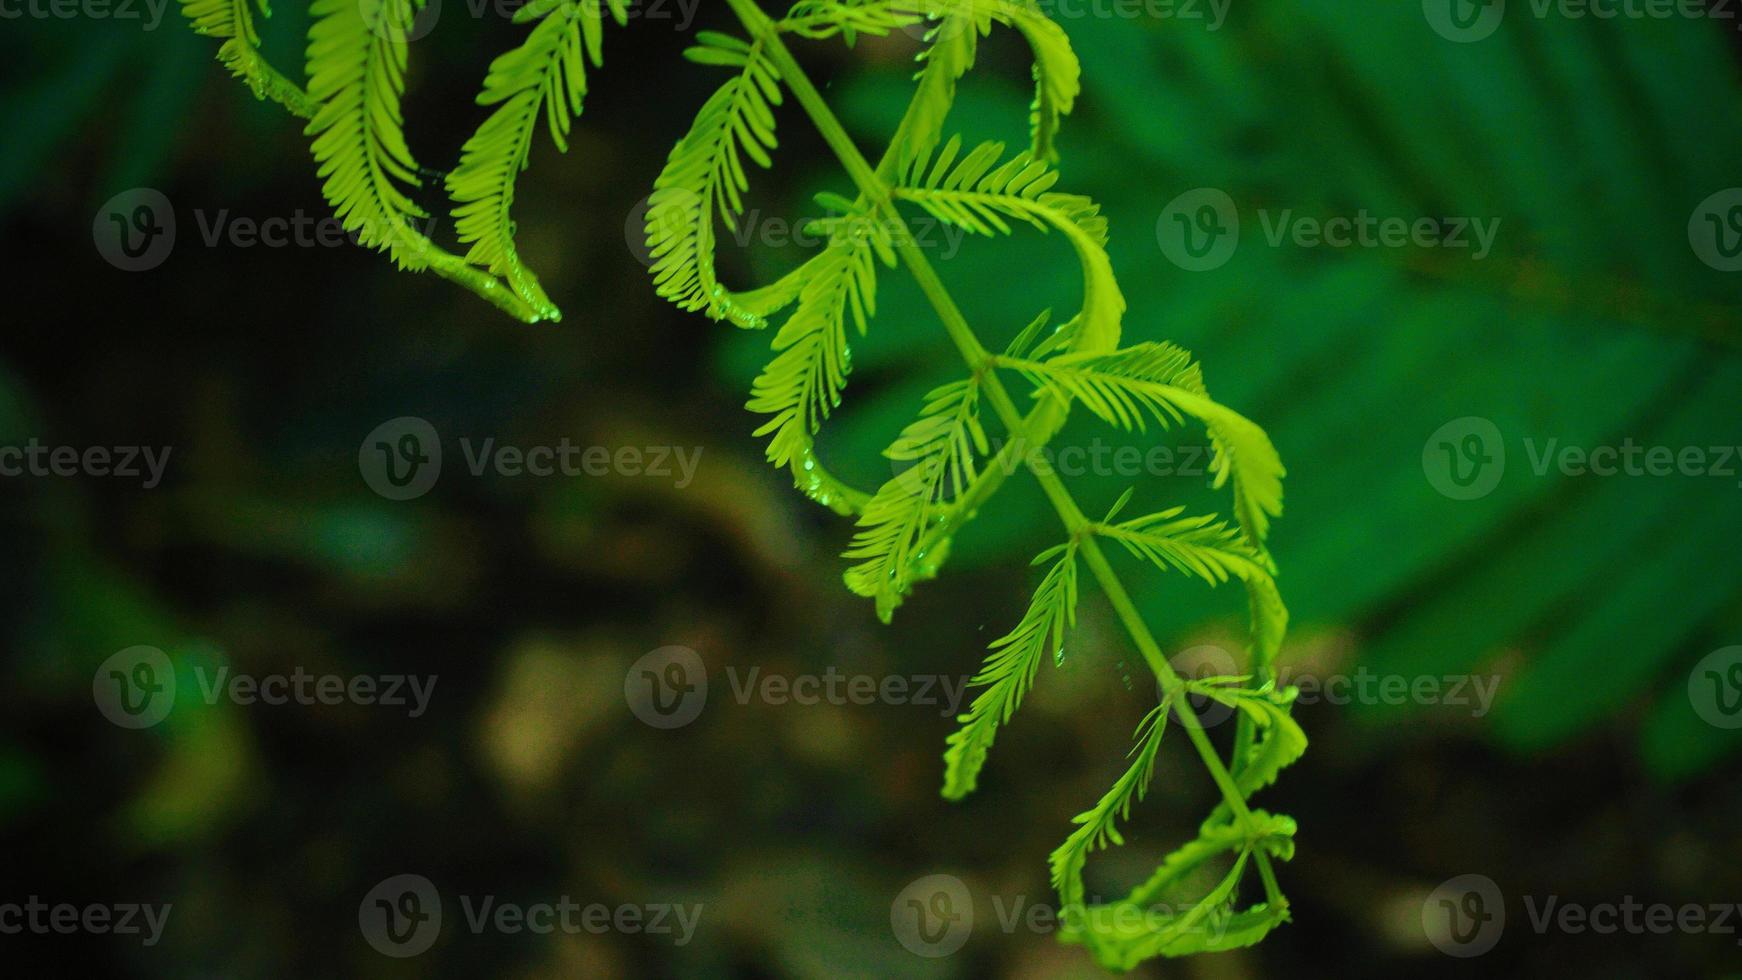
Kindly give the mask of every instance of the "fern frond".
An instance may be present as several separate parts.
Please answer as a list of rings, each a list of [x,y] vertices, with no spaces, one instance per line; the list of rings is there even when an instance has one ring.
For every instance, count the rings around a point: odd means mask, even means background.
[[[1030,117],[1031,140],[1030,155],[1039,160],[1056,162],[1058,158],[1055,143],[1062,117],[1071,113],[1081,89],[1081,67],[1065,31],[1030,0],[1006,0],[995,4],[994,16],[1023,35],[1028,42],[1034,58],[1033,67],[1036,89]]]
[[[204,36],[225,39],[217,54],[218,60],[236,76],[246,82],[257,99],[276,101],[293,114],[304,119],[312,118],[318,106],[303,89],[269,64],[259,50],[260,39],[254,23],[252,0],[181,0],[181,11],[196,32]],[[261,17],[271,17],[268,0],[257,0]]]
[[[1094,807],[1077,815],[1072,821],[1078,827],[1049,857],[1053,886],[1063,895],[1072,882],[1079,882],[1089,854],[1108,845],[1123,845],[1124,840],[1117,827],[1117,821],[1128,819],[1132,805],[1145,797],[1152,778],[1168,715],[1169,703],[1165,700],[1144,717],[1135,730],[1132,763]]]
[[[1084,302],[1079,329],[1079,350],[1104,354],[1117,346],[1126,303],[1115,278],[1106,250],[1107,224],[1097,205],[1084,196],[1051,192],[1059,177],[1056,169],[1024,152],[995,167],[1005,148],[1001,142],[982,143],[957,162],[963,143],[955,136],[937,154],[935,160],[929,152],[912,157],[903,168],[894,192],[899,199],[911,201],[942,221],[981,235],[1010,234],[1012,222],[1024,222],[1042,231],[1055,228],[1065,236],[1078,254],[1084,278]]]
[[[431,265],[433,245],[412,223],[428,215],[413,203],[403,185],[418,186],[418,166],[404,140],[401,105],[407,52],[405,33],[423,0],[313,0],[307,57],[310,96],[321,105],[305,132],[313,138],[313,153],[326,197],[344,227],[368,247],[386,250],[401,269],[420,270]]]
[[[1032,359],[1007,359],[1004,363],[1025,375],[1032,383],[1077,400],[1097,416],[1120,429],[1145,431],[1146,415],[1153,418],[1165,429],[1183,423],[1184,416],[1172,397],[1174,393],[1194,394],[1202,388],[1199,369],[1187,351],[1170,343],[1144,342],[1104,355],[1083,356],[1063,355],[1042,362]]]
[[[887,623],[916,580],[934,575],[940,556],[921,554],[917,546],[950,494],[959,494],[976,476],[975,454],[989,452],[989,443],[979,420],[979,382],[976,377],[941,386],[928,394],[920,418],[907,426],[885,453],[891,461],[912,463],[910,467],[882,485],[859,516],[858,531],[844,557],[860,562],[845,572],[845,582],[853,593],[875,599],[879,617]]]
[[[541,0],[523,7],[515,16],[516,23],[539,21],[521,45],[493,60],[477,103],[497,107],[463,147],[459,166],[448,175],[445,186],[456,205],[453,211],[459,241],[471,245],[465,259],[503,278],[543,319],[558,320],[561,314],[517,253],[512,213],[516,178],[529,164],[532,137],[542,112],[555,147],[565,153],[572,118],[580,114],[587,89],[587,67],[602,65],[603,0]],[[628,21],[624,0],[610,0],[610,13],[621,27]]]
[[[1233,578],[1242,581],[1270,577],[1259,556],[1246,545],[1239,530],[1211,516],[1182,517],[1183,505],[1115,525],[1099,524],[1094,527],[1097,536],[1116,541],[1136,557],[1164,570],[1174,570],[1197,577],[1213,586]]]
[[[1200,417],[1211,437],[1213,486],[1218,489],[1232,480],[1235,516],[1253,549],[1267,555],[1266,543],[1270,517],[1280,516],[1283,491],[1281,483],[1286,471],[1265,433],[1254,423],[1214,402],[1208,391],[1200,371],[1194,370],[1180,374],[1176,383],[1215,406],[1208,415]],[[1275,642],[1280,645],[1282,633],[1276,632]],[[1265,624],[1267,629],[1275,629],[1277,623]],[[1280,606],[1279,596],[1273,605]],[[1286,624],[1285,609],[1281,617]],[[1271,605],[1268,599],[1262,605]]]
[[[1262,941],[1274,928],[1291,921],[1291,908],[1284,899],[1277,904],[1259,903],[1247,909],[1231,911],[1231,903],[1216,907],[1208,914],[1209,920],[1189,929],[1172,929],[1165,938],[1151,936],[1110,957],[1111,962],[1136,964],[1152,954],[1174,958],[1250,947]],[[1103,938],[1099,943],[1101,949],[1116,948],[1113,943]],[[1226,899],[1232,899],[1232,887],[1225,892]],[[1223,882],[1237,879],[1232,872]]]
[[[1251,669],[1262,681],[1270,678],[1288,628],[1289,614],[1274,580],[1268,577],[1248,580],[1250,633],[1252,638],[1252,653]]]
[[[940,18],[927,34],[927,46],[916,58],[922,67],[917,75],[916,89],[891,148],[896,165],[904,167],[916,157],[929,154],[941,143],[948,115],[954,104],[959,81],[973,68],[977,55],[980,32],[977,19],[969,12],[946,11],[940,13]]]
[[[885,36],[895,30],[911,27],[924,21],[923,0],[799,0],[776,25],[779,30],[813,40],[821,40],[839,36],[851,48],[859,35]]]
[[[1292,860],[1297,824],[1292,817],[1255,808],[1251,810],[1251,821],[1244,826],[1207,822],[1200,826],[1198,836],[1167,855],[1152,876],[1133,889],[1123,901],[1145,906],[1159,899],[1168,888],[1181,882],[1189,873],[1217,855],[1237,851],[1261,851],[1285,860]]]
[[[924,464],[935,461],[937,491],[931,496],[937,501],[958,496],[977,476],[976,454],[987,454],[989,442],[979,419],[979,383],[971,378],[945,384],[928,393],[920,419],[909,425],[883,453],[890,460],[917,464],[908,473],[927,468]]]
[[[756,436],[773,435],[765,453],[772,464],[783,467],[809,454],[811,439],[838,403],[851,367],[845,327],[849,312],[861,333],[875,309],[875,270],[871,248],[864,243],[831,242],[806,268],[806,273],[794,312],[777,333],[771,346],[778,353],[754,381],[748,410],[774,416],[755,431]]]
[[[1281,514],[1284,467],[1268,436],[1257,425],[1207,397],[1200,372],[1187,353],[1171,344],[1143,343],[1104,355],[1072,354],[1045,360],[1000,358],[1001,365],[1015,369],[1043,388],[1076,400],[1105,421],[1124,429],[1144,429],[1146,415],[1165,427],[1179,423],[1188,415],[1204,423],[1211,435],[1215,451],[1212,468],[1217,488],[1233,479],[1236,518],[1252,549],[1262,555],[1270,519]]]
[[[701,32],[686,57],[700,63],[736,68],[738,73],[705,102],[688,133],[673,149],[651,195],[645,223],[648,247],[655,261],[652,270],[659,295],[688,311],[705,310],[713,319],[725,319],[741,327],[762,328],[777,307],[756,304],[747,294],[733,294],[719,283],[715,270],[716,237],[713,222],[716,214],[728,229],[735,229],[743,210],[742,195],[748,188],[744,156],[765,169],[773,164],[769,153],[777,147],[773,107],[782,103],[779,74],[758,41],[754,43],[714,32]],[[763,300],[789,298],[791,293],[778,293]]]
[[[922,68],[917,89],[898,149],[903,161],[932,151],[941,140],[945,120],[954,101],[957,82],[972,68],[977,57],[979,39],[989,34],[995,22],[1016,29],[1030,45],[1036,92],[1030,115],[1031,156],[1044,161],[1057,161],[1055,142],[1061,118],[1072,111],[1080,91],[1081,67],[1066,33],[1031,0],[910,0],[882,4],[900,10],[913,10],[937,22],[925,37],[929,47],[919,55]]]
[[[973,792],[1000,726],[1010,720],[1032,685],[1040,664],[1050,652],[1055,659],[1062,654],[1065,630],[1074,625],[1078,590],[1075,542],[1052,548],[1036,557],[1035,565],[1054,559],[1017,627],[990,645],[991,652],[971,685],[986,688],[958,720],[962,727],[947,739],[943,796],[956,801]]]

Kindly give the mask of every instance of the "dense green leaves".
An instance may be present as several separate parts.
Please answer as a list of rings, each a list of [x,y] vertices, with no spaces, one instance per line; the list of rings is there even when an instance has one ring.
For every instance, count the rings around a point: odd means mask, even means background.
[[[1513,15],[1485,42],[1453,45],[1424,25],[1418,4],[1371,11],[1321,4],[1261,4],[1209,33],[1178,22],[1071,21],[1086,94],[1109,124],[1069,133],[1066,173],[1113,217],[1110,246],[1129,302],[1128,335],[1179,341],[1212,369],[1214,400],[1258,419],[1290,467],[1289,520],[1272,534],[1295,623],[1352,636],[1361,663],[1377,673],[1498,680],[1498,701],[1475,725],[1498,744],[1523,753],[1635,732],[1654,773],[1681,779],[1707,771],[1742,741],[1698,718],[1688,700],[1687,675],[1701,656],[1734,640],[1742,564],[1702,560],[1691,538],[1737,533],[1742,517],[1731,481],[1712,477],[1602,478],[1534,467],[1530,450],[1635,443],[1676,447],[1726,445],[1738,367],[1735,274],[1712,270],[1688,246],[1689,215],[1710,194],[1736,184],[1733,162],[1742,151],[1742,110],[1735,98],[1688,100],[1687,91],[1737,92],[1734,52],[1709,22],[1681,19],[1573,23]],[[989,324],[1026,324],[1038,303],[1003,286],[1016,266],[1053,302],[1070,286],[1050,261],[1050,243],[1019,236],[995,250],[963,250],[946,271]],[[1282,222],[1362,215],[1499,221],[1490,254],[1449,247],[1298,247]],[[1506,439],[1506,470],[1492,493],[1478,500],[1449,500],[1423,477],[1423,444],[1447,421],[1473,415],[1492,420]],[[1156,212],[1177,196],[1204,186],[1227,192],[1241,216],[1238,250],[1217,269],[1186,271],[1157,246]],[[1047,544],[1045,497],[1019,484],[951,554],[954,568],[999,566]],[[932,378],[949,346],[928,334],[921,302],[890,293],[877,341],[856,351],[861,370]],[[857,133],[888,131],[907,75],[887,70],[838,87],[837,106]],[[976,139],[1009,138],[1028,93],[1017,83],[963,90],[954,119]],[[1198,626],[1198,613],[1160,585],[1136,590],[1140,608],[1174,638]],[[1410,711],[1462,711],[1362,703],[1346,709],[1366,722],[1407,724]],[[838,451],[863,454],[882,438],[846,424]],[[1085,478],[1084,494],[1110,500],[1130,478]],[[1196,480],[1168,479],[1168,485],[1199,497]],[[1647,560],[1674,540],[1679,553]],[[890,411],[868,396],[868,416]]]

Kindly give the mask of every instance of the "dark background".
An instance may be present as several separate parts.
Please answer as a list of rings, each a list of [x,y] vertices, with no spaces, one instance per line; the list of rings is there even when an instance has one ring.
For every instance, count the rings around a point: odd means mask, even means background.
[[[1129,680],[1128,645],[1092,586],[1067,655],[1000,739],[977,796],[958,806],[937,797],[947,720],[934,707],[736,704],[725,671],[962,676],[1017,618],[1034,581],[1026,560],[1057,538],[1037,493],[1015,479],[887,628],[839,583],[848,526],[804,500],[764,464],[742,401],[768,341],[662,305],[623,229],[718,73],[679,59],[689,34],[651,19],[613,30],[566,157],[540,137],[518,195],[521,249],[567,317],[559,325],[521,326],[437,278],[404,274],[359,248],[206,247],[194,217],[324,215],[300,123],[249,97],[171,9],[157,31],[118,21],[12,19],[0,27],[6,326],[0,333],[0,444],[173,446],[162,486],[115,478],[0,479],[5,564],[0,807],[4,900],[174,903],[169,929],[154,949],[122,937],[0,937],[20,973],[160,976],[418,975],[1094,976],[1083,951],[997,927],[989,896],[1051,902],[1044,857],[1112,780],[1151,694]],[[1215,394],[1269,429],[1292,472],[1273,543],[1296,624],[1283,657],[1298,673],[1500,677],[1500,700],[1485,718],[1450,705],[1300,707],[1313,748],[1261,801],[1300,820],[1299,857],[1280,870],[1296,919],[1254,950],[1141,968],[1152,976],[1504,974],[1721,975],[1742,963],[1735,936],[1533,933],[1522,899],[1687,904],[1742,900],[1735,737],[1689,710],[1688,671],[1742,636],[1742,498],[1733,478],[1536,477],[1521,442],[1737,444],[1738,278],[1703,265],[1688,242],[1688,216],[1711,194],[1742,183],[1735,21],[1542,19],[1516,3],[1494,37],[1459,45],[1435,36],[1418,6],[1325,3],[1237,2],[1217,31],[1184,19],[1064,19],[1085,65],[1085,96],[1063,133],[1065,185],[1106,203],[1132,340],[1173,339],[1198,353]],[[697,939],[681,949],[655,936],[444,935],[432,951],[406,962],[377,955],[358,933],[357,902],[380,879],[425,874],[444,892],[523,901],[704,902]],[[861,485],[887,476],[877,452],[956,362],[912,287],[886,272],[882,307],[824,454]],[[454,4],[412,54],[407,133],[425,166],[447,168],[483,113],[471,104],[487,63],[524,30]],[[988,337],[1006,337],[1044,305],[1069,306],[1074,270],[1055,240],[968,243],[941,271]],[[697,480],[471,477],[460,464],[459,438],[508,443],[703,447]],[[203,704],[190,669],[222,664],[247,673],[436,674],[431,709]],[[1256,214],[1499,217],[1495,253],[1479,261],[1453,250],[1268,247]],[[825,92],[873,151],[904,105],[911,40],[806,47]],[[1208,778],[1173,738],[1129,839],[1090,870],[1110,890],[1141,877],[1214,803]],[[975,937],[952,958],[914,958],[890,934],[889,903],[914,878],[956,874],[981,898]],[[91,704],[92,672],[114,652],[143,643],[168,651],[182,678],[176,711],[144,732],[111,726]],[[1506,937],[1474,962],[1444,957],[1424,937],[1421,903],[1439,882],[1469,872],[1496,880],[1509,905]],[[426,418],[451,454],[440,484],[415,502],[384,501],[358,475],[358,444],[384,420]],[[641,725],[623,703],[624,670],[667,644],[698,650],[715,690],[698,722],[671,733]],[[1422,446],[1442,424],[1467,415],[1493,419],[1515,455],[1493,495],[1454,502],[1423,477]],[[1225,189],[1248,222],[1235,259],[1211,273],[1181,271],[1157,248],[1156,219],[1179,193]],[[114,193],[160,189],[179,216],[177,249],[159,269],[123,273],[94,248],[92,220]],[[1139,574],[1139,597],[1171,648],[1240,645],[1236,597]],[[954,117],[971,134],[1021,139],[1028,95],[1021,47],[996,35]],[[800,113],[787,110],[777,171],[761,175],[752,207],[803,216],[810,191],[847,188]],[[286,0],[265,28],[273,61],[295,77],[306,10]],[[765,278],[799,253],[773,248],[722,260],[736,283]],[[1130,480],[1080,480],[1086,507],[1105,506]],[[1196,499],[1202,480],[1164,476],[1151,495]],[[1133,441],[1075,422],[1059,442]],[[711,3],[697,26],[730,26]]]

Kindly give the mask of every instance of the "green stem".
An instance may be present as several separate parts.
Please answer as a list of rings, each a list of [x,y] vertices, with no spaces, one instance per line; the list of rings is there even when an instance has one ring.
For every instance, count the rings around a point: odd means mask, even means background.
[[[524,323],[536,323],[541,320],[557,318],[535,310],[496,277],[477,267],[470,265],[462,258],[432,246],[428,269],[437,275],[466,289]]]
[[[727,0],[746,29],[764,48],[780,75],[848,173],[865,201],[895,221],[903,221],[886,182],[872,167],[782,41],[773,22],[753,0]],[[1078,541],[1091,570],[1162,687],[1183,717],[1196,715],[1183,696],[1184,683],[1170,665],[1090,531],[1092,526],[1055,472],[1028,459],[1028,467],[1059,514],[1068,533]],[[972,371],[983,372],[983,386],[987,399],[1013,439],[1026,446],[1039,447],[1028,435],[1027,423],[991,367],[993,356],[984,348],[922,250],[904,236],[895,241],[895,251],[934,308],[950,338]],[[1234,815],[1241,823],[1250,825],[1250,812],[1230,773],[1199,723],[1182,725]]]

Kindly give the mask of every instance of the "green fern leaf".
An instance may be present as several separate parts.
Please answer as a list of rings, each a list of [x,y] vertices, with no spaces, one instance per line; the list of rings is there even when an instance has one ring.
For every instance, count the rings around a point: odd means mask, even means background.
[[[1033,71],[1036,83],[1035,97],[1031,109],[1031,157],[1055,163],[1058,158],[1055,143],[1062,117],[1071,113],[1080,90],[1081,67],[1065,31],[1042,12],[1036,3],[1012,1],[996,5],[994,15],[1023,35],[1028,42],[1034,57]]]
[[[1261,809],[1251,809],[1251,820],[1243,825],[1206,821],[1199,829],[1199,836],[1167,855],[1152,875],[1129,893],[1123,901],[1140,906],[1151,904],[1161,898],[1167,890],[1182,883],[1188,874],[1218,855],[1238,851],[1261,851],[1284,861],[1292,859],[1297,825],[1293,818],[1282,814],[1273,814]]]
[[[1136,728],[1132,752],[1133,762],[1095,806],[1072,819],[1079,826],[1052,854],[1049,860],[1053,884],[1068,904],[1073,898],[1065,893],[1079,891],[1082,871],[1090,854],[1109,845],[1123,845],[1124,840],[1117,828],[1117,821],[1128,819],[1132,806],[1143,799],[1151,782],[1168,715],[1169,704],[1165,700],[1147,714]],[[1080,902],[1081,894],[1074,894],[1074,901]]]
[[[955,98],[956,84],[976,63],[979,39],[989,34],[994,23],[1001,23],[1018,31],[1031,46],[1036,93],[1031,109],[1031,154],[1036,160],[1056,161],[1055,141],[1061,118],[1072,111],[1080,91],[1081,67],[1066,33],[1030,0],[911,0],[886,4],[899,10],[913,10],[938,21],[927,35],[928,47],[919,56],[922,66],[918,88],[898,142],[902,162],[931,152],[941,140],[945,121]]]
[[[1257,727],[1259,734],[1256,746],[1234,775],[1243,798],[1274,783],[1281,771],[1304,755],[1308,743],[1304,732],[1290,714],[1289,709],[1297,693],[1294,688],[1278,691],[1270,688],[1252,689],[1228,686],[1206,679],[1186,683],[1190,691],[1237,709]],[[1225,805],[1218,807],[1211,820],[1218,821],[1229,819]]]
[[[405,33],[423,0],[314,0],[307,57],[311,97],[321,105],[305,132],[313,138],[313,153],[326,197],[341,222],[365,246],[386,250],[401,269],[422,270],[431,264],[433,246],[413,223],[428,216],[411,201],[403,184],[416,188],[418,167],[404,139],[401,106],[407,50]]]
[[[860,561],[845,573],[846,584],[855,594],[876,599],[879,618],[887,623],[915,581],[933,576],[941,560],[941,553],[923,554],[917,545],[950,495],[958,495],[976,476],[975,453],[986,454],[990,445],[978,419],[979,379],[969,379],[941,386],[928,394],[920,418],[906,427],[884,454],[893,461],[912,463],[909,468],[883,484],[867,504],[858,521],[858,531],[844,557]]]
[[[732,230],[743,212],[742,194],[749,188],[743,157],[766,169],[772,162],[769,153],[777,147],[773,107],[782,103],[779,74],[760,45],[714,32],[701,32],[686,56],[699,63],[736,68],[738,73],[705,102],[688,133],[673,149],[649,199],[645,225],[649,250],[655,261],[652,270],[658,293],[687,311],[705,310],[710,317],[748,328],[764,328],[770,315],[798,294],[790,290],[734,295],[719,282],[715,270],[715,215]]]
[[[544,115],[553,144],[565,153],[572,118],[580,114],[587,89],[587,62],[596,68],[602,64],[602,0],[541,0],[523,7],[515,16],[516,23],[539,21],[523,44],[493,60],[477,103],[497,107],[463,147],[460,164],[446,179],[446,188],[456,204],[454,211],[458,240],[471,246],[465,258],[501,277],[542,319],[559,320],[560,312],[545,293],[536,276],[520,259],[514,240],[515,227],[511,215],[517,177],[529,164],[532,138],[540,115]],[[621,27],[628,20],[623,0],[611,0],[610,13]]]
[[[1034,564],[1053,561],[1017,627],[990,645],[991,651],[979,673],[971,680],[973,686],[986,688],[958,720],[962,727],[947,739],[943,796],[955,801],[975,791],[979,773],[985,764],[999,727],[1009,721],[1032,685],[1040,664],[1050,652],[1056,658],[1061,653],[1066,629],[1074,625],[1078,591],[1075,543],[1057,546],[1036,557]]]
[[[1272,676],[1275,662],[1286,634],[1289,621],[1289,614],[1274,580],[1269,576],[1249,578],[1245,583],[1248,591],[1250,628],[1253,643],[1251,669],[1261,681],[1269,681]]]
[[[945,11],[927,35],[927,47],[917,56],[922,68],[918,74],[916,90],[892,144],[893,160],[899,167],[906,167],[913,159],[932,153],[942,141],[948,115],[954,103],[959,80],[971,70],[977,57],[979,31],[971,14]]]
[[[922,3],[910,0],[799,0],[777,24],[780,30],[813,40],[822,40],[838,36],[851,48],[859,35],[885,36],[895,30],[908,28],[923,22]]]
[[[1012,222],[1023,222],[1043,231],[1054,228],[1062,233],[1077,252],[1084,277],[1084,304],[1078,327],[1078,350],[1096,353],[1110,352],[1117,346],[1126,302],[1118,286],[1106,251],[1107,227],[1098,207],[1086,197],[1049,191],[1059,178],[1056,170],[1024,152],[995,167],[1005,148],[998,142],[983,143],[957,162],[962,145],[958,136],[950,140],[934,158],[928,153],[914,156],[904,168],[895,191],[897,198],[915,203],[940,220],[980,235],[1010,234]]]
[[[1004,358],[999,363],[1021,372],[1042,388],[1076,400],[1105,421],[1125,429],[1144,429],[1146,415],[1167,428],[1190,416],[1205,424],[1216,448],[1212,468],[1217,488],[1233,480],[1235,499],[1235,515],[1251,547],[1262,556],[1270,519],[1281,514],[1283,465],[1267,435],[1257,425],[1207,397],[1200,372],[1184,351],[1170,344],[1143,343],[1108,354],[1069,354],[1044,361]]]
[[[1261,558],[1246,545],[1239,530],[1209,516],[1180,517],[1185,507],[1177,507],[1115,525],[1099,524],[1094,528],[1097,535],[1116,541],[1137,557],[1165,570],[1173,570],[1197,577],[1212,585],[1218,585],[1232,578],[1242,581],[1271,578]]]
[[[1275,928],[1291,920],[1291,911],[1287,901],[1274,905],[1259,903],[1251,908],[1235,912],[1218,911],[1205,927],[1176,932],[1167,942],[1160,955],[1175,958],[1211,952],[1220,952],[1252,946],[1260,942]],[[1140,950],[1136,955],[1142,959]]]
[[[849,311],[861,334],[875,309],[875,270],[872,251],[868,244],[832,241],[807,267],[795,310],[775,336],[772,345],[777,355],[754,381],[748,410],[774,416],[754,432],[758,436],[772,435],[766,457],[778,467],[808,458],[812,437],[839,402],[851,366],[845,326]]]

